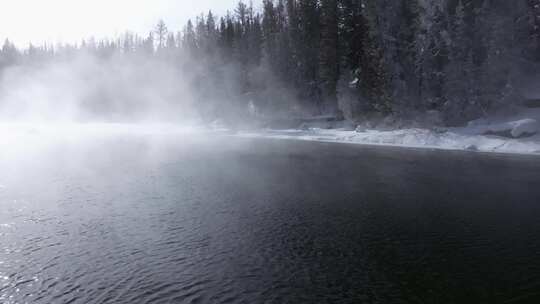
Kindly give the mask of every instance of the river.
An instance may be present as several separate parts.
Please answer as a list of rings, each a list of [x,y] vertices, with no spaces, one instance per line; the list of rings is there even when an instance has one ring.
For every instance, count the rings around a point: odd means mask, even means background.
[[[131,135],[118,137],[113,136],[81,141],[60,141],[39,149],[29,147],[0,154],[0,303],[424,303],[530,303],[540,301],[540,157],[375,147],[265,139],[244,139],[222,136]]]

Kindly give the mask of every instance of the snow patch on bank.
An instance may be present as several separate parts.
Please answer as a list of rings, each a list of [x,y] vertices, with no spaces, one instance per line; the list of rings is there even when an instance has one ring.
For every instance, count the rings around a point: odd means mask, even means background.
[[[393,130],[382,130],[362,128],[352,131],[348,128],[325,129],[316,127],[303,130],[294,129],[288,130],[269,130],[237,132],[236,136],[247,137],[260,137],[314,141],[335,142],[375,145],[454,150],[463,150],[483,152],[511,153],[522,154],[540,154],[540,108],[521,112],[511,117],[501,118],[484,119],[472,122],[467,127],[451,128],[434,128],[430,129],[412,128]]]

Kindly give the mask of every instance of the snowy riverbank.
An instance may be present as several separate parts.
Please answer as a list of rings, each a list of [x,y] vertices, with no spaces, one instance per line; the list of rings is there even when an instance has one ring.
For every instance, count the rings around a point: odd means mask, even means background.
[[[246,131],[238,132],[235,136],[248,137],[258,137],[290,139],[313,141],[337,142],[372,145],[401,146],[406,147],[487,152],[526,154],[535,154],[540,155],[540,109],[529,109],[504,118],[483,119],[471,122],[465,127],[447,128],[411,128],[391,130],[372,129],[358,126],[354,131],[350,127],[346,128],[325,129],[315,126],[302,129],[275,130],[269,129],[257,131]]]
[[[410,128],[394,129],[360,126],[356,127],[352,124],[340,122],[303,124],[300,128],[280,130],[267,128],[256,130],[231,132],[228,128],[205,127],[201,125],[193,125],[189,127],[172,124],[135,124],[101,123],[82,124],[74,123],[67,124],[9,123],[0,124],[0,143],[3,147],[0,155],[17,147],[34,147],[40,144],[49,144],[56,141],[77,140],[92,137],[135,135],[145,135],[152,136],[161,135],[209,137],[218,134],[224,134],[241,137],[273,138],[297,140],[334,142],[373,145],[398,146],[420,148],[475,151],[540,155],[540,109],[530,109],[514,115],[503,118],[484,119],[471,122],[465,127],[455,128]]]

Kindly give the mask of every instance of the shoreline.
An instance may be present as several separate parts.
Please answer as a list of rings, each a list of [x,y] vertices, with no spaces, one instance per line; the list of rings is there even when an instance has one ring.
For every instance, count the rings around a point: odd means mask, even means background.
[[[346,140],[337,138],[324,138],[319,136],[315,133],[311,136],[302,135],[298,136],[292,135],[286,135],[287,132],[292,134],[293,130],[282,131],[272,130],[265,130],[261,132],[257,132],[251,131],[247,132],[243,131],[232,134],[228,132],[227,136],[245,138],[275,139],[295,141],[328,143],[346,145],[374,147],[387,147],[417,150],[430,150],[443,151],[464,152],[480,154],[499,155],[519,155],[540,157],[540,150],[536,152],[527,151],[507,150],[503,149],[499,150],[495,149],[467,149],[467,147],[459,147],[451,146],[420,144],[414,145],[410,144],[388,143],[382,143],[363,141]],[[356,131],[338,131],[341,132],[348,132],[352,135]],[[305,131],[297,130],[293,132],[306,133]],[[274,134],[270,134],[273,132],[283,133],[278,135]],[[495,138],[495,140],[502,140],[499,138]],[[536,144],[540,146],[540,142]],[[513,141],[511,139],[507,141]]]

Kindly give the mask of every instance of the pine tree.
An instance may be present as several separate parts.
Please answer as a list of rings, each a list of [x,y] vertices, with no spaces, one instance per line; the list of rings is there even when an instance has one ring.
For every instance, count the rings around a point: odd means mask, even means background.
[[[532,48],[533,48],[535,56],[534,55],[535,59],[540,60],[540,0],[528,0],[530,21],[530,32]]]
[[[389,114],[392,110],[391,95],[388,90],[389,81],[385,65],[384,58],[383,42],[384,35],[377,18],[377,3],[373,0],[366,0],[361,3],[361,8],[360,21],[362,30],[361,33],[362,46],[359,60],[358,69],[356,70],[357,86],[361,94],[361,98],[362,110],[367,112],[374,111]]]
[[[340,109],[347,118],[354,119],[359,116],[360,108],[360,104],[358,88],[359,80],[359,64],[364,42],[363,37],[364,31],[361,20],[361,5],[360,1],[352,0],[338,0],[338,16],[339,56],[338,60],[339,66],[339,81],[338,85],[339,105]]]
[[[205,56],[208,49],[208,44],[209,40],[207,26],[205,17],[202,13],[196,20],[195,32],[196,40],[196,44],[199,51],[204,53]]]
[[[286,0],[279,0],[275,9],[277,25],[276,50],[276,57],[275,68],[277,71],[276,75],[282,80],[282,83],[289,85],[287,86],[295,85],[296,73],[296,64],[293,50],[293,46],[291,42],[291,24],[295,24],[292,17],[288,13]]]
[[[263,34],[261,20],[261,15],[257,14],[252,17],[248,38],[249,42],[249,47],[250,55],[249,53],[250,63],[253,67],[257,67],[261,64],[263,49]]]
[[[485,59],[483,63],[478,69],[474,84],[477,89],[476,93],[478,101],[476,105],[478,115],[486,115],[491,111],[521,101],[517,93],[511,78],[513,68],[520,65],[516,59],[515,50],[522,54],[526,46],[519,43],[519,25],[516,21],[526,14],[526,6],[513,3],[509,3],[505,1],[493,1],[484,0],[484,4],[478,14],[478,30],[484,34],[483,43],[486,50]],[[472,112],[473,118],[477,113]]]
[[[235,40],[235,34],[233,18],[228,11],[225,17],[221,19],[220,25],[219,44],[221,52],[221,56],[224,62],[228,62],[232,59],[234,42]]]
[[[262,30],[264,42],[264,52],[269,66],[273,71],[277,72],[278,66],[276,65],[278,61],[278,52],[277,37],[279,33],[277,16],[276,15],[276,11],[273,0],[263,0],[263,15]]]
[[[149,33],[148,37],[143,41],[142,48],[145,55],[152,55],[154,52],[154,37],[153,33]]]
[[[321,94],[319,84],[319,62],[320,40],[320,13],[318,1],[314,0],[298,0],[298,40],[298,55],[297,59],[299,63],[300,89],[300,95],[303,100],[307,101],[309,106],[320,113],[321,107]]]
[[[475,70],[471,37],[467,20],[466,9],[464,4],[460,2],[456,8],[454,15],[450,24],[450,31],[447,38],[448,58],[448,63],[444,65],[443,74],[444,80],[441,92],[444,102],[437,105],[438,109],[443,110],[446,122],[453,125],[460,123],[468,104],[474,102],[475,98],[472,91],[473,87],[470,83],[474,81]]]
[[[173,33],[169,33],[167,36],[166,47],[169,51],[169,52],[173,52],[176,50],[177,46],[175,35]]]
[[[360,1],[354,0],[341,0],[339,8],[340,20],[339,28],[340,44],[343,68],[352,71],[358,70],[359,59],[363,45],[362,34],[364,30],[362,27],[361,16],[361,5]]]
[[[189,53],[191,55],[195,55],[198,47],[197,44],[197,39],[195,31],[192,23],[189,19],[186,26],[184,29],[182,44],[183,49]]]
[[[130,33],[131,32],[126,32],[123,37],[123,43],[122,50],[124,54],[128,54],[132,53],[135,49],[135,38],[134,34]],[[86,48],[86,41],[85,44],[84,48]]]
[[[418,103],[421,93],[420,85],[421,81],[420,70],[418,66],[420,57],[422,41],[420,37],[421,31],[421,7],[418,0],[402,0],[398,8],[397,27],[395,35],[395,58],[392,63],[397,71],[395,75],[397,86],[395,95],[400,99],[407,102],[406,107],[418,109],[422,105]]]
[[[337,98],[337,83],[339,79],[339,59],[338,49],[339,45],[338,34],[338,7],[337,0],[321,0],[321,23],[320,56],[320,63],[319,74],[321,85],[323,108],[323,112],[337,113],[338,109]]]
[[[428,110],[440,110],[446,102],[445,88],[446,84],[446,77],[445,70],[449,62],[449,57],[450,37],[448,29],[448,17],[440,4],[434,4],[428,9],[433,12],[429,17],[428,26],[427,48],[423,54],[424,58],[422,59],[423,67],[423,72],[421,76],[424,80],[422,86],[425,108]]]
[[[287,47],[289,52],[289,67],[287,70],[287,77],[293,85],[295,89],[299,88],[302,82],[301,78],[300,47],[301,43],[300,38],[300,30],[299,25],[300,23],[298,15],[298,5],[296,0],[287,0],[286,4],[287,24],[287,33],[283,35],[282,41],[286,41],[286,44],[282,47]]]
[[[165,23],[162,19],[160,19],[157,24],[155,28],[154,32],[156,35],[157,42],[157,46],[158,50],[165,48],[167,39],[168,29]]]
[[[0,67],[4,68],[4,67],[16,64],[19,59],[19,52],[13,43],[8,40],[10,39],[5,39],[4,43],[1,50]]]
[[[206,26],[207,44],[207,48],[206,52],[211,56],[214,56],[215,50],[218,44],[218,33],[216,24],[216,20],[212,12],[213,11],[209,11],[207,16],[206,19]]]

